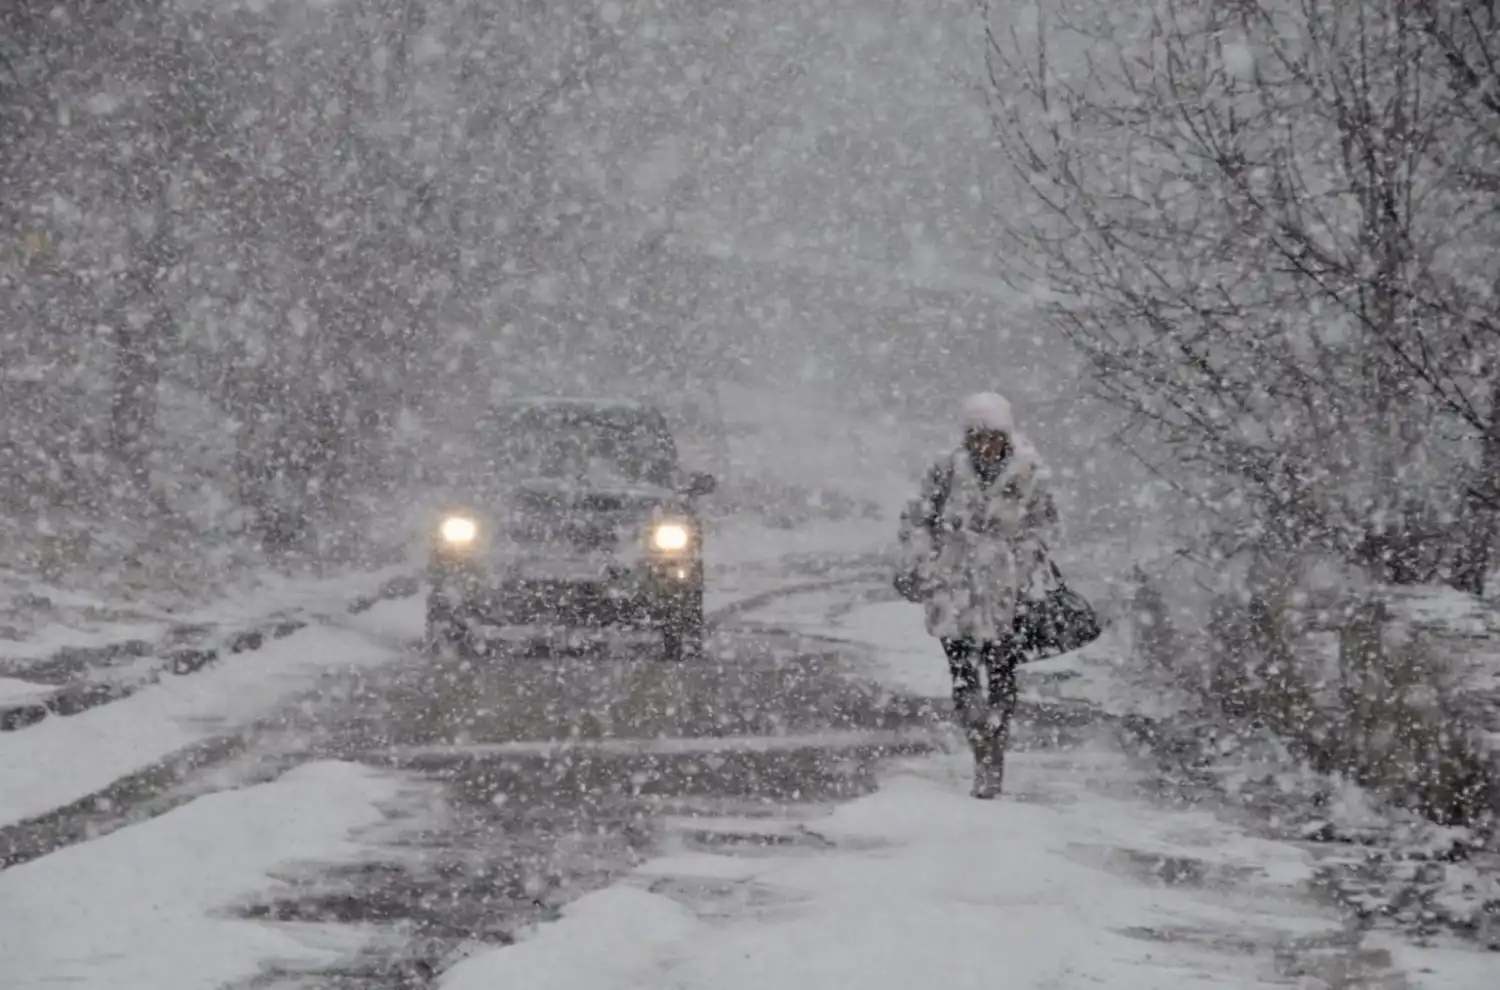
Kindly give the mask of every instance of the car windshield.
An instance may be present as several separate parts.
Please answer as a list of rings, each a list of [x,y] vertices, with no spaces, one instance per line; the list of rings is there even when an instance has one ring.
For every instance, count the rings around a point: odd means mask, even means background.
[[[676,453],[672,438],[660,416],[645,410],[611,407],[545,406],[497,409],[480,424],[478,441],[500,474],[512,479],[552,479],[601,484],[620,483],[671,486],[676,472]]]

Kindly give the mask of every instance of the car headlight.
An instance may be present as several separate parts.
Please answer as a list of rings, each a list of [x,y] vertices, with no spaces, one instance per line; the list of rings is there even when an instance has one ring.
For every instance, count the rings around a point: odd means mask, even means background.
[[[691,542],[691,534],[688,528],[682,524],[669,522],[656,525],[651,534],[651,544],[654,549],[661,551],[672,552],[685,550]]]
[[[444,543],[453,546],[465,546],[470,544],[477,538],[477,524],[473,519],[458,515],[453,515],[445,518],[440,525],[439,533]]]

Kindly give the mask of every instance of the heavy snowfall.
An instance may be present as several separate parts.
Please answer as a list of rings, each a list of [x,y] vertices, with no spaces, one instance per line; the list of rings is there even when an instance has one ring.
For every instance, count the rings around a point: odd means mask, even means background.
[[[87,0],[0,0],[0,990],[422,990],[1242,988],[1492,990],[1500,981],[1500,11],[1482,0]]]

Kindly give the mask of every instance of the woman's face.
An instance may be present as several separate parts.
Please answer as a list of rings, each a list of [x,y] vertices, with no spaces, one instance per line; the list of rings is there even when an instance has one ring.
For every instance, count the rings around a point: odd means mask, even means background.
[[[965,435],[965,447],[977,463],[997,464],[1009,455],[1011,448],[1011,439],[1005,431],[992,429],[970,428]]]

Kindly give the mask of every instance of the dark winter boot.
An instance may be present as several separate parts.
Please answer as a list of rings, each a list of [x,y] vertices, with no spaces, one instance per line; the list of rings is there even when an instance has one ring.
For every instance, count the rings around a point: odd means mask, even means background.
[[[1002,791],[1007,734],[998,726],[991,724],[991,719],[987,719],[971,731],[971,745],[975,758],[974,784],[971,793],[975,798],[987,800],[998,798]]]
[[[965,698],[961,700],[956,708],[955,715],[974,758],[975,764],[974,783],[971,793],[974,797],[985,798],[992,796],[988,792],[989,771],[986,764],[990,754],[990,734],[987,728],[989,717],[988,707],[981,702]]]
[[[992,800],[1001,796],[1004,770],[1004,753],[1002,748],[990,744],[976,750],[974,782],[971,792],[973,797],[984,800]]]

